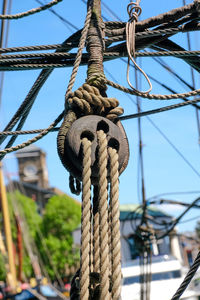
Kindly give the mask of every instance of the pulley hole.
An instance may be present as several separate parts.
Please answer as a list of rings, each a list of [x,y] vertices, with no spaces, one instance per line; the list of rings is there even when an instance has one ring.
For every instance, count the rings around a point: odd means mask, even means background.
[[[117,140],[114,138],[110,138],[110,140],[108,142],[108,147],[110,147],[116,149],[118,152],[119,149],[119,145],[120,147],[118,140]]]
[[[81,137],[81,139],[86,138],[92,142],[94,139],[94,134],[92,132],[85,130],[87,131],[82,132]]]
[[[103,133],[108,133],[109,130],[109,126],[106,122],[102,120],[103,121],[98,122],[97,127],[97,131],[102,130],[105,132]]]

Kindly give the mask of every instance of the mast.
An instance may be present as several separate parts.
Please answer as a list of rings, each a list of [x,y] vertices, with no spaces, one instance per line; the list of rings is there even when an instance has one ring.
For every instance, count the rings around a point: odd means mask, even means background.
[[[2,208],[3,217],[4,223],[4,228],[6,240],[7,249],[8,253],[8,257],[10,274],[11,275],[10,277],[8,273],[7,276],[7,277],[12,289],[15,290],[17,285],[16,274],[15,264],[14,260],[13,245],[11,232],[10,219],[9,215],[8,204],[7,200],[6,191],[4,183],[3,173],[2,168],[2,163],[0,163],[0,197]]]

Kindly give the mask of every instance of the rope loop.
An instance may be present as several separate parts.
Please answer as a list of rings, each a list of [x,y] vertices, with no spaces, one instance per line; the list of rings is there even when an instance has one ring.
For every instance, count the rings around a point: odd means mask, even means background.
[[[142,12],[142,10],[140,6],[139,7],[138,3],[134,2],[130,2],[132,3],[129,3],[127,7],[127,11],[129,16],[129,22],[136,21],[137,23],[138,19],[138,18]]]
[[[132,90],[136,93],[140,93],[144,95],[149,94],[152,89],[152,85],[150,80],[146,73],[140,67],[136,62],[134,58],[135,58],[135,26],[139,16],[141,14],[142,10],[138,3],[134,2],[130,2],[127,7],[127,11],[129,15],[129,20],[126,24],[126,44],[128,56],[127,73],[127,81]],[[129,78],[130,65],[130,61],[132,61],[136,69],[138,69],[143,75],[146,79],[149,86],[149,89],[145,91],[139,91],[138,89],[134,88]]]

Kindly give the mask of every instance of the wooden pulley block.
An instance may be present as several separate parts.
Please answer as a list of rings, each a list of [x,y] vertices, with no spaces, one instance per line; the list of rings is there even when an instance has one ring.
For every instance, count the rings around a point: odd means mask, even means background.
[[[116,149],[118,153],[119,159],[119,174],[121,174],[127,166],[129,157],[129,147],[127,138],[123,126],[119,120],[116,124],[109,120],[103,117],[95,115],[90,115],[88,116],[82,117],[77,120],[73,123],[66,136],[65,141],[65,155],[67,155],[67,160],[70,160],[70,164],[73,164],[73,170],[72,172],[75,177],[81,180],[82,174],[82,166],[83,154],[81,145],[81,141],[84,137],[88,138],[91,142],[91,148],[92,174],[91,178],[93,184],[97,183],[98,173],[98,150],[97,131],[102,129],[105,133],[107,138],[108,147],[112,147]]]

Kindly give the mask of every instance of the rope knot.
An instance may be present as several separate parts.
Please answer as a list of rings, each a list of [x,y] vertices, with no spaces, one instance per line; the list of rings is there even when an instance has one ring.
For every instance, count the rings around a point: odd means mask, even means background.
[[[134,2],[130,2],[132,3],[129,3],[127,7],[127,11],[129,16],[129,22],[133,22],[133,21],[137,22],[138,21],[138,17],[139,17],[142,11],[142,10],[138,3]]]
[[[79,116],[86,115],[92,115],[90,114],[103,116],[113,121],[114,120],[119,116],[123,114],[123,108],[119,107],[119,103],[117,99],[113,98],[103,97],[100,93],[99,89],[95,86],[88,83],[89,80],[86,81],[88,82],[84,84],[75,91],[69,94],[69,98],[67,100],[68,105],[73,111],[77,112],[81,115]],[[96,79],[99,80],[99,78]]]
[[[106,79],[105,75],[101,73],[102,74],[97,73],[94,73],[90,74],[92,75],[88,74],[88,78],[86,82],[90,85],[95,86],[99,89],[105,91],[107,88],[106,83]]]

